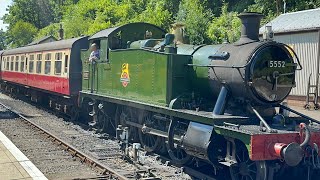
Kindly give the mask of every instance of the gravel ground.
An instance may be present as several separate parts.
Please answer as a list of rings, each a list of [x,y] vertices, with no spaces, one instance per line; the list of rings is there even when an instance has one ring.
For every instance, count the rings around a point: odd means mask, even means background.
[[[50,140],[45,138],[39,131],[35,131],[25,124],[22,120],[17,118],[11,119],[0,119],[0,130],[31,160],[48,179],[63,179],[86,178],[90,178],[99,177],[100,175],[92,170],[92,169],[73,158],[66,152],[57,146],[53,144]]]
[[[118,142],[106,138],[102,138],[104,134],[98,134],[92,131],[85,129],[79,125],[72,123],[47,112],[39,109],[25,102],[19,100],[15,100],[3,94],[0,94],[0,101],[5,104],[28,117],[32,121],[78,149],[96,159],[120,173],[128,177],[133,177],[137,171],[148,171],[148,169],[152,169],[153,175],[162,179],[192,179],[187,175],[180,172],[180,168],[168,165],[157,160],[157,156],[150,155],[144,157],[144,164],[143,166],[131,164],[122,158],[122,154],[119,148]],[[9,120],[1,120],[0,126],[0,130],[10,126],[13,129],[20,130],[20,127],[16,127],[16,125],[9,123]],[[55,168],[59,169],[64,167],[54,167],[43,170],[39,168],[44,174],[48,173],[53,175],[47,177],[57,178],[59,174],[54,174]],[[42,164],[41,160],[35,160],[34,162],[36,166]],[[24,153],[24,146],[28,146],[28,143],[19,147]],[[11,132],[7,132],[12,135],[8,135],[10,139],[14,134],[15,130]],[[30,158],[33,162],[32,154],[35,154],[34,150],[31,150],[31,156]],[[52,161],[56,161],[55,157],[60,157],[56,156],[50,159]],[[50,145],[44,144],[45,150]],[[73,169],[73,164],[67,167]],[[26,140],[21,137],[22,141]],[[3,133],[8,134],[4,130]],[[50,172],[51,169],[54,172]],[[25,155],[29,157],[28,154]]]

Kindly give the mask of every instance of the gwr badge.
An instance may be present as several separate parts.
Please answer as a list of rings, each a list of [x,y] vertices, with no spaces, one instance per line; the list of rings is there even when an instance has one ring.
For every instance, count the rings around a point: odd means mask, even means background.
[[[122,66],[122,70],[120,80],[121,84],[122,82],[123,87],[127,87],[127,85],[128,85],[130,81],[129,70],[129,65],[128,63],[124,63]]]

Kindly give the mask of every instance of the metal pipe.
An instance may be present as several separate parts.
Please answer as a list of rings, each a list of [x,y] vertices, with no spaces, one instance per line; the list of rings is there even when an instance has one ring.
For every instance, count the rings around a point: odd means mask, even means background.
[[[89,92],[93,93],[94,87],[95,72],[95,66],[94,68],[95,65],[93,59],[91,63],[92,68],[92,72],[91,83],[91,91]]]
[[[218,98],[214,107],[213,114],[216,115],[223,115],[224,113],[228,98],[229,94],[229,92],[225,85],[223,85],[220,91]]]
[[[300,127],[301,131],[300,130],[300,135],[302,138],[302,131],[306,132],[305,133],[305,138],[304,140],[300,145],[301,148],[305,148],[308,144],[310,141],[311,134],[309,129],[305,123],[300,123]]]
[[[272,133],[276,133],[277,131],[273,129],[271,129],[271,128],[261,115],[259,113],[253,106],[249,105],[248,107],[249,107],[251,111],[253,111],[258,118],[259,118],[262,123],[266,128],[268,132]]]

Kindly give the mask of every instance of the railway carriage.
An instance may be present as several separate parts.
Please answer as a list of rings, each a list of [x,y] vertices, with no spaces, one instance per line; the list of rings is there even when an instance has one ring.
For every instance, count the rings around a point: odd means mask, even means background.
[[[53,42],[34,45],[4,51],[1,57],[1,66],[2,88],[5,89],[11,93],[18,93],[26,95],[30,97],[32,101],[41,102],[69,114],[73,111],[77,101],[78,93],[81,88],[81,73],[82,69],[81,65],[80,54],[81,49],[87,49],[88,45],[87,41],[87,37],[81,37],[66,40],[62,40]]]

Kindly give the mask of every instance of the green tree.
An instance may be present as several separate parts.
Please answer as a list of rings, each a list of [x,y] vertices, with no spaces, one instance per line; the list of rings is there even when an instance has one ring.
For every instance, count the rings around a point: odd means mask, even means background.
[[[11,48],[24,46],[25,45],[32,42],[33,39],[37,33],[38,29],[33,25],[30,23],[21,21],[17,21],[14,26],[8,29],[7,39],[7,43],[9,44]]]
[[[219,17],[215,17],[210,24],[207,32],[208,36],[212,39],[213,42],[217,43],[221,43],[226,40],[230,42],[234,42],[237,41],[240,36],[240,30],[241,22],[239,18],[237,17],[239,13],[233,12],[228,12],[227,7],[228,9],[228,4],[224,4],[222,7],[221,16]]]
[[[59,39],[59,34],[60,24],[58,23],[53,23],[48,26],[39,30],[37,34],[34,39],[36,40],[42,38],[46,36],[52,35],[53,36],[57,39]]]
[[[212,14],[210,10],[206,10],[200,0],[182,0],[179,6],[179,10],[175,18],[176,22],[181,22],[185,23],[186,27],[186,32],[189,37],[191,43],[193,44],[197,44],[210,43],[210,40],[206,32],[208,28],[209,23],[212,16]]]
[[[135,16],[131,21],[136,22],[146,22],[151,23],[164,28],[168,30],[173,21],[172,18],[172,16],[168,9],[166,9],[166,1],[164,0],[150,0],[147,4],[145,10],[138,14],[136,14],[136,18]]]
[[[6,41],[5,43],[6,37],[6,33],[2,30],[4,29],[0,29],[0,50],[6,49]]]
[[[5,23],[9,24],[9,27],[14,25],[19,21],[27,22],[33,25],[37,28],[39,29],[45,27],[50,24],[53,20],[54,19],[53,14],[54,14],[51,6],[50,5],[49,0],[13,0],[12,5],[8,7],[9,13],[4,15],[3,19]]]

